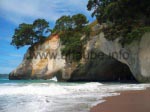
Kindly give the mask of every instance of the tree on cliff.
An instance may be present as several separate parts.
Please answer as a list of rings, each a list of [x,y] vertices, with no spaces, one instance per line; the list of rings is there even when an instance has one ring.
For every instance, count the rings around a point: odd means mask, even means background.
[[[56,24],[54,28],[53,32],[56,32],[60,34],[60,39],[63,46],[64,44],[64,46],[61,50],[63,55],[72,57],[74,61],[79,61],[81,59],[82,53],[82,49],[83,45],[82,47],[81,37],[82,35],[90,32],[86,25],[87,25],[88,21],[85,15],[81,14],[75,14],[77,15],[69,16],[63,16],[59,18],[56,22]]]
[[[17,48],[17,49],[26,45],[32,45],[37,42],[42,41],[46,38],[46,34],[49,33],[50,29],[49,31],[49,24],[46,20],[42,19],[38,19],[34,21],[33,24],[28,24],[24,23],[20,24],[18,28],[16,28],[13,36],[12,39],[11,45],[16,46]]]
[[[54,30],[55,31],[60,32],[64,31],[62,32],[66,31],[77,30],[82,30],[83,27],[86,26],[87,22],[88,24],[88,21],[85,15],[81,14],[75,14],[77,15],[69,16],[63,16],[59,18],[56,22],[56,24]]]
[[[81,14],[77,14],[72,16],[72,20],[74,25],[74,28],[77,30],[82,30],[82,28],[86,26],[88,22],[88,21],[85,15]]]
[[[37,41],[41,41],[47,37],[45,36],[47,32],[48,34],[50,32],[49,25],[49,24],[46,20],[42,19],[38,19],[34,21],[33,24],[33,29],[36,35]]]
[[[96,16],[97,19],[100,24],[103,23],[107,23],[108,28],[104,29],[104,32],[107,38],[112,40],[120,36],[121,36],[125,37],[121,41],[128,42],[138,38],[142,33],[145,28],[142,27],[145,27],[150,26],[150,1],[148,0],[89,0],[87,7],[89,11],[93,11],[92,16]]]
[[[55,26],[54,31],[61,32],[62,31],[71,30],[73,26],[72,25],[72,18],[69,16],[63,16],[59,18],[56,22]]]

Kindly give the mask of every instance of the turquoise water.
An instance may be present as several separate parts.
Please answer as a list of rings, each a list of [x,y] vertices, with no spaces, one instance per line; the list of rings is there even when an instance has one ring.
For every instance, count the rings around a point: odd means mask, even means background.
[[[120,94],[115,91],[134,90],[141,90],[147,88],[145,87],[150,87],[150,85],[148,84],[131,84],[111,83],[100,83],[96,82],[78,83],[58,83],[55,78],[52,80],[34,80],[10,81],[6,78],[0,78],[0,112],[57,112],[61,111],[62,112],[89,112],[90,108],[98,103],[104,102],[103,98],[109,96],[119,95]]]

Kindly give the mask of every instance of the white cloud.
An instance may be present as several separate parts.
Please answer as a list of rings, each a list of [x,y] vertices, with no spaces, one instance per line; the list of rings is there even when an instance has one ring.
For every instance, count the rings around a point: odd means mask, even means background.
[[[83,13],[88,16],[90,17],[90,13],[88,12],[86,8],[86,3],[87,5],[88,0],[1,0],[0,3],[0,8],[1,16],[6,19],[16,24],[17,24],[21,22],[30,22],[37,18],[44,18],[51,22],[54,22],[56,19],[65,14],[66,15],[68,15],[78,13]]]

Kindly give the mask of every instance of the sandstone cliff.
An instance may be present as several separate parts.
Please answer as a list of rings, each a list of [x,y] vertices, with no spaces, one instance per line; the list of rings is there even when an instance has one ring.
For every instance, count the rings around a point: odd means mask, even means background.
[[[61,48],[60,41],[58,35],[54,35],[54,36],[49,37],[46,41],[42,43],[38,43],[30,47],[25,55],[23,60],[21,64],[13,71],[10,73],[9,78],[12,79],[48,79],[52,78],[54,74],[64,67],[65,63],[65,60],[62,58],[60,48]]]
[[[150,64],[150,33],[145,33],[142,37],[140,41],[135,41],[130,44],[123,47],[122,46],[119,42],[119,40],[117,39],[114,41],[110,41],[106,40],[103,33],[98,34],[100,35],[94,36],[96,37],[90,40],[93,46],[94,46],[107,55],[110,55],[114,57],[117,60],[127,65],[130,69],[134,77],[140,82],[150,82],[150,68],[149,70]],[[114,53],[118,55],[111,55],[114,54]]]
[[[93,51],[102,53],[104,57],[104,60],[99,57],[94,58],[94,60],[90,59],[85,59],[83,58],[80,62],[80,63],[73,62],[71,63],[66,61],[64,57],[62,57],[61,52],[61,46],[59,38],[57,35],[49,37],[45,42],[37,44],[28,49],[27,53],[25,55],[22,63],[18,66],[16,70],[12,71],[9,76],[10,79],[49,79],[55,76],[57,77],[59,81],[109,81],[126,80],[130,80],[134,79],[134,77],[140,82],[149,82],[150,80],[150,68],[149,70],[150,62],[150,54],[149,50],[150,44],[149,46],[150,40],[150,33],[146,33],[142,38],[141,41],[135,41],[131,44],[124,47],[120,44],[118,39],[114,41],[110,41],[106,40],[103,33],[98,34],[98,35],[90,37],[85,46],[85,55]],[[56,57],[51,57],[51,55],[56,55]],[[41,57],[42,54],[42,59]],[[44,54],[44,59],[43,57]]]
[[[15,70],[10,73],[9,78],[12,79],[49,79],[55,76],[56,76],[59,81],[111,81],[130,80],[134,79],[134,78],[128,67],[124,64],[123,64],[116,60],[106,55],[100,51],[103,55],[103,57],[102,58],[96,57],[92,58],[94,59],[88,58],[86,60],[84,56],[80,62],[81,63],[73,62],[69,62],[72,60],[67,61],[61,54],[61,47],[60,40],[57,34],[48,38],[45,42],[41,43],[38,43],[33,46],[30,47],[24,57],[23,61]],[[99,52],[94,43],[95,37],[91,37],[85,46],[85,56],[89,54],[87,53],[93,52],[93,51],[98,53]]]

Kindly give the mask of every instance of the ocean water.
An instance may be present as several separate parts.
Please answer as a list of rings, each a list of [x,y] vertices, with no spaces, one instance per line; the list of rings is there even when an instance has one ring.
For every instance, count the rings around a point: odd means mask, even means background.
[[[9,81],[9,80],[5,78],[1,78],[0,81],[0,112],[89,112],[90,108],[95,105],[99,103],[104,102],[103,98],[105,97],[118,95],[120,94],[116,91],[135,90],[141,90],[145,89],[150,86],[150,84],[133,84],[113,83],[100,83],[96,82],[78,83],[59,83],[55,80],[57,79],[49,80],[33,80],[23,81],[25,80],[19,81]]]

